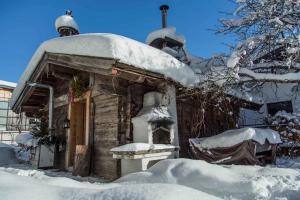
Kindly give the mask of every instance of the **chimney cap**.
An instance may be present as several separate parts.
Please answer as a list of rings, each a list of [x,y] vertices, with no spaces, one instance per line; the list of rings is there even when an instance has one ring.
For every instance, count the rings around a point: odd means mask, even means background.
[[[57,18],[55,22],[55,27],[58,32],[59,32],[60,36],[64,36],[75,35],[79,34],[79,28],[75,20],[71,14],[72,14],[72,12],[71,10],[67,10],[65,15],[63,15]]]
[[[161,5],[160,8],[161,11],[165,11],[169,9],[169,6],[165,4],[163,5]]]
[[[68,9],[68,11],[67,9],[65,14],[73,17],[72,14],[72,10]]]

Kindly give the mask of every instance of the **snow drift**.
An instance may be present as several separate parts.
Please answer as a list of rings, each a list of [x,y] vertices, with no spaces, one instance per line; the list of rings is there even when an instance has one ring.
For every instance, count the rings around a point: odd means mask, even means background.
[[[18,161],[15,156],[15,152],[13,147],[11,146],[0,142],[0,166],[12,164],[14,164],[18,163]]]
[[[262,145],[263,144],[267,141],[271,144],[277,144],[282,143],[279,133],[275,131],[270,129],[250,128],[242,128],[240,129],[235,129],[229,130],[217,135],[210,137],[206,138],[192,139],[191,142],[197,147],[203,149],[208,149],[219,148],[230,147],[240,143],[244,141],[251,140],[255,141]]]
[[[33,170],[26,170],[10,168],[0,168],[0,194],[1,200],[22,200],[26,199],[35,200],[77,200],[86,199],[109,200],[183,200],[188,199],[192,200],[237,199],[249,200],[258,199],[273,199],[298,200],[300,193],[300,169],[293,169],[269,167],[249,166],[223,166],[210,164],[204,161],[184,159],[173,159],[159,162],[145,172],[141,172],[128,175],[112,183],[107,184],[99,183],[80,182],[64,177],[60,177],[50,176],[41,171]]]
[[[284,169],[268,167],[250,166],[223,166],[210,164],[204,161],[184,159],[174,159],[172,160],[165,160],[158,163],[147,171],[128,175],[116,181],[118,183],[137,184],[137,185],[145,183],[160,183],[177,184],[186,186],[212,195],[223,199],[241,199],[245,200],[262,199],[285,199],[294,200],[299,199],[300,193],[300,171],[293,169]]]
[[[33,137],[33,135],[29,132],[23,132],[17,135],[15,141],[16,139],[16,143],[26,146],[30,147],[33,146],[31,147],[36,147],[38,143],[38,139]]]

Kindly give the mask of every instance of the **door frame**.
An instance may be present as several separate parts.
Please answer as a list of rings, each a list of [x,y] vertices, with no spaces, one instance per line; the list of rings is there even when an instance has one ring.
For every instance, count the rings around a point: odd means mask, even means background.
[[[84,132],[85,138],[85,145],[89,146],[90,132],[90,117],[91,97],[91,92],[90,90],[86,92],[85,92],[82,97],[74,99],[74,103],[78,103],[84,101],[85,101],[85,128]],[[70,160],[75,158],[71,158],[71,145],[70,147],[71,141],[71,131],[69,127],[67,130],[67,141],[66,148],[65,165],[65,169],[68,170],[69,170],[70,164]],[[68,119],[71,119],[72,111],[72,107],[73,109],[72,103],[69,102],[68,107]]]

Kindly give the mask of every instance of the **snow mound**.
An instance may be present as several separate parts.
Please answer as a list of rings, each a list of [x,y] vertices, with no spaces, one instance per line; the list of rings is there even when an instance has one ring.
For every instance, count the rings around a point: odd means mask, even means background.
[[[169,200],[183,200],[187,199],[192,200],[201,199],[205,200],[224,199],[240,199],[247,200],[260,199],[269,200],[273,199],[298,200],[300,193],[300,169],[277,168],[273,167],[245,166],[226,166],[210,164],[204,161],[199,160],[179,159],[162,160],[146,171],[128,175],[112,183],[107,184],[83,182],[79,182],[66,177],[48,176],[44,171],[30,170],[26,170],[11,168],[0,168],[0,189],[0,197],[4,200],[22,200],[26,199],[35,200],[75,200],[86,199],[109,200],[156,200],[160,199]]]
[[[17,158],[16,160],[15,152],[13,147],[7,144],[1,143],[0,141],[0,166],[12,164],[14,164],[18,163]]]
[[[14,105],[22,91],[27,81],[34,71],[45,52],[66,54],[98,57],[103,58],[115,59],[122,63],[134,66],[134,67],[155,72],[161,74],[178,82],[185,86],[192,86],[200,80],[189,66],[181,62],[172,56],[162,51],[137,41],[118,35],[107,33],[95,33],[93,34],[83,34],[65,37],[56,38],[46,41],[40,45],[31,59],[26,69],[19,80],[18,85],[14,91],[11,103]]]
[[[172,184],[129,184],[127,185],[122,185],[122,186],[105,190],[97,195],[97,198],[105,200],[163,200],[200,200],[198,199],[205,200],[213,200],[222,199],[188,187]]]
[[[128,144],[117,147],[111,149],[112,152],[130,152],[147,151],[153,150],[170,149],[174,149],[175,147],[174,145],[158,144],[139,143],[138,143],[132,143]]]
[[[67,14],[65,15],[63,15],[57,18],[55,22],[55,26],[56,30],[57,30],[62,27],[70,27],[75,29],[79,31],[79,28],[76,22],[73,17]]]
[[[183,44],[185,44],[185,37],[182,35],[180,35],[176,34],[176,28],[174,27],[166,27],[168,28],[163,28],[152,32],[147,36],[146,40],[146,44],[150,44],[156,39],[160,39],[158,38],[165,39],[163,38],[168,37],[180,42]]]
[[[18,135],[17,134],[15,141],[16,139],[16,143],[21,144],[25,146],[32,147],[30,146],[36,147],[38,142],[38,140],[34,138],[32,134],[29,132],[23,132]]]
[[[5,169],[0,169],[0,188],[5,186],[6,190],[0,190],[1,199],[8,200],[24,200],[22,199],[38,200],[42,199],[47,200],[79,200],[86,199],[109,200],[158,200],[162,199],[167,200],[186,200],[184,199],[197,200],[200,198],[204,200],[217,200],[218,198],[200,191],[180,185],[168,184],[118,184],[114,183],[108,184],[93,184],[86,182],[79,182],[68,178],[60,177],[51,177],[47,176],[42,172],[35,170],[22,170],[9,168]]]
[[[127,175],[116,181],[116,183],[129,184],[134,182],[137,185],[145,183],[163,183],[183,185],[223,199],[241,199],[245,200],[260,199],[276,199],[280,198],[292,200],[298,199],[300,194],[300,171],[293,169],[283,169],[267,167],[251,166],[223,166],[211,164],[200,160],[178,159],[170,159],[168,160],[164,160],[156,164],[147,171]]]
[[[277,144],[282,143],[279,133],[275,131],[270,129],[250,128],[243,128],[239,129],[235,129],[229,130],[217,135],[211,137],[205,138],[194,138],[189,140],[197,147],[201,149],[208,149],[219,148],[230,147],[240,143],[244,141],[251,140],[253,140],[259,143],[259,144],[263,144],[267,141],[272,144]]]
[[[171,114],[170,114],[167,106],[155,106],[157,107],[149,106],[145,106],[147,107],[143,107],[139,113],[138,113],[136,117],[141,117],[145,118],[148,122],[162,121],[166,120],[167,121],[172,121],[172,119]]]

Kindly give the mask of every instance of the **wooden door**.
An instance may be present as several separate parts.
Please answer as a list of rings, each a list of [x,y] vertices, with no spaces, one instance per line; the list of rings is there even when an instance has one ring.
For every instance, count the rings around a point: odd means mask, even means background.
[[[70,151],[69,160],[69,167],[74,165],[74,160],[76,149],[76,145],[85,145],[86,143],[85,139],[86,137],[86,105],[85,101],[83,102],[76,102],[71,105],[70,127],[70,134],[69,147]]]

